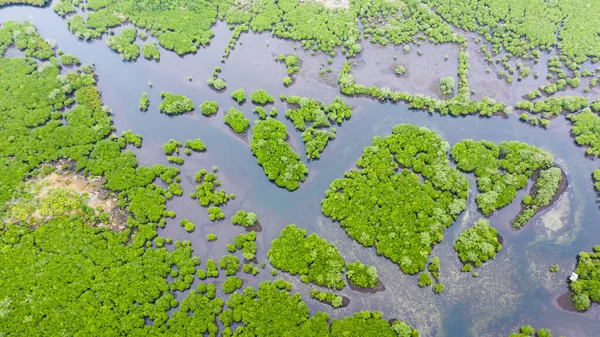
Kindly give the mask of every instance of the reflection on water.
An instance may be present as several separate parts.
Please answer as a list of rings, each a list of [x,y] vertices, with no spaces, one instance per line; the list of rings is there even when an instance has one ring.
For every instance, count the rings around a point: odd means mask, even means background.
[[[209,222],[206,210],[186,196],[195,188],[183,178],[184,196],[170,201],[168,207],[177,213],[177,218],[169,221],[161,235],[191,240],[196,254],[204,260],[227,253],[224,245],[244,229],[230,225],[230,217],[240,208],[258,213],[263,230],[257,237],[259,261],[264,261],[271,241],[287,223],[294,223],[333,242],[347,261],[361,260],[377,267],[386,290],[372,294],[357,292],[347,287],[339,293],[352,299],[348,307],[336,310],[308,298],[310,286],[287,274],[277,275],[293,282],[295,290],[300,291],[313,310],[325,311],[334,316],[347,315],[359,310],[382,310],[386,317],[403,319],[421,331],[423,336],[489,336],[506,335],[522,324],[551,328],[556,335],[581,336],[600,335],[599,313],[595,308],[584,314],[566,312],[555,304],[555,297],[567,291],[566,276],[574,266],[577,253],[599,243],[598,209],[590,175],[599,164],[584,157],[584,150],[575,146],[569,134],[569,123],[562,118],[553,121],[549,130],[530,127],[518,121],[518,116],[486,118],[472,117],[449,118],[420,111],[409,111],[404,104],[382,104],[361,98],[346,99],[355,107],[353,117],[338,129],[337,138],[327,146],[320,160],[308,162],[309,176],[297,191],[291,193],[270,183],[250,151],[248,143],[233,135],[222,122],[224,112],[233,105],[255,120],[250,102],[239,107],[228,95],[232,90],[243,87],[249,95],[253,90],[265,89],[277,98],[280,93],[313,97],[327,104],[340,92],[329,83],[336,78],[344,59],[335,57],[329,80],[319,76],[319,67],[326,62],[328,55],[310,56],[309,52],[293,48],[297,43],[274,39],[268,35],[242,34],[243,45],[235,48],[224,65],[219,62],[231,33],[222,23],[214,28],[216,36],[209,47],[183,58],[161,49],[161,62],[147,61],[141,58],[136,62],[122,62],[117,54],[106,47],[106,39],[89,42],[80,41],[67,31],[64,21],[49,8],[9,7],[0,9],[0,20],[30,20],[37,26],[42,36],[55,40],[64,52],[79,56],[83,63],[95,63],[104,100],[114,111],[114,122],[119,132],[127,130],[143,134],[143,147],[136,151],[141,164],[167,163],[161,146],[172,137],[180,141],[200,137],[207,146],[207,152],[186,157],[181,176],[192,176],[201,168],[219,167],[218,175],[225,189],[236,194],[236,199],[223,208],[227,220],[216,223]],[[452,247],[457,235],[480,217],[471,194],[467,210],[445,234],[445,240],[434,248],[433,254],[441,257],[440,281],[447,287],[444,294],[436,295],[429,289],[418,289],[416,277],[404,275],[395,264],[349,239],[341,227],[321,215],[320,202],[329,183],[354,166],[362,151],[375,135],[386,136],[397,123],[408,123],[432,128],[452,144],[465,138],[486,139],[495,142],[517,140],[538,146],[554,154],[567,173],[570,185],[555,206],[538,215],[523,229],[517,232],[511,228],[511,221],[519,210],[519,205],[512,205],[490,216],[490,222],[504,239],[504,247],[495,259],[478,268],[479,278],[460,272],[460,263]],[[221,109],[215,118],[206,118],[198,112],[172,118],[158,112],[161,90],[187,95],[198,105],[208,99],[218,101]],[[286,89],[280,82],[286,75],[285,66],[272,60],[281,54],[297,53],[303,62],[294,84]],[[284,117],[286,105],[276,98],[275,106],[280,113],[277,118],[286,123],[291,139],[305,160],[301,136]],[[227,92],[217,94],[204,83],[216,66],[222,66],[220,77],[227,81]],[[244,275],[246,285],[256,285],[260,279],[272,279],[268,265],[256,278]],[[142,90],[147,92],[151,102],[148,112],[140,112],[137,107]],[[188,234],[177,224],[181,218],[188,218],[197,225],[195,233]],[[550,276],[548,269],[551,264],[560,264],[561,271]],[[208,243],[204,237],[209,233],[219,234],[216,243]],[[365,63],[360,69],[369,75],[370,64]],[[469,176],[472,192],[476,191],[473,177]],[[365,48],[365,53],[377,52],[378,48]],[[371,55],[364,55],[361,60],[373,59]]]

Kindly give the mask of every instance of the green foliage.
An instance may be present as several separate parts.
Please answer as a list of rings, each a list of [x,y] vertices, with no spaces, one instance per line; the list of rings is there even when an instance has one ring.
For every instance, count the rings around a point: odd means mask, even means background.
[[[553,265],[551,265],[549,269],[550,272],[553,273],[560,271],[560,266],[557,264]]]
[[[404,322],[396,321],[391,324],[386,321],[379,312],[368,312],[364,311],[339,320],[333,319],[330,326],[328,315],[319,312],[310,317],[310,311],[298,293],[290,295],[291,284],[282,280],[271,282],[265,281],[260,283],[257,290],[251,287],[245,288],[242,294],[236,292],[230,296],[227,305],[233,312],[233,321],[242,325],[236,328],[235,335],[242,333],[252,336],[279,336],[283,335],[317,337],[367,336],[390,337],[418,337],[418,332]],[[272,324],[275,320],[279,324]]]
[[[587,107],[590,103],[589,99],[584,97],[570,96],[559,96],[557,97],[551,97],[544,100],[539,100],[534,103],[527,101],[517,102],[516,107],[534,114],[540,114],[542,119],[549,119],[560,114],[565,110],[566,110],[572,113],[580,110],[585,107]],[[529,97],[536,96],[539,91],[530,93]]]
[[[290,54],[285,57],[283,61],[285,61],[286,66],[288,75],[294,74],[295,73],[299,71],[299,60],[296,54]]]
[[[593,156],[600,157],[600,117],[596,114],[592,112],[589,108],[585,108],[581,113],[567,116],[573,124],[571,132],[575,135],[575,139],[578,145],[588,146],[586,153]]]
[[[59,0],[52,5],[53,10],[59,15],[63,17],[68,14],[77,11],[73,3],[73,0]],[[9,3],[29,3],[35,5],[42,6],[49,1],[41,0],[33,0],[29,1],[17,0],[5,0],[0,2],[0,4]]]
[[[196,189],[197,193],[193,196],[197,198],[201,206],[206,207],[212,204],[214,206],[218,206],[222,205],[229,201],[230,197],[223,189],[216,191],[216,187],[219,187],[221,184],[214,172],[207,173],[205,169],[203,169],[196,173],[195,180],[197,184]],[[214,212],[222,214],[218,208]]]
[[[239,103],[243,103],[246,99],[246,94],[243,88],[238,88],[240,89],[235,90],[231,93],[231,97],[237,102]]]
[[[184,219],[180,220],[180,225],[188,232],[193,232],[195,229],[195,224],[194,224],[190,221],[187,219]]]
[[[180,157],[172,156],[167,156],[167,160],[171,163],[176,163],[174,164],[182,165],[184,163],[184,159]]]
[[[251,264],[245,264],[244,263],[243,268],[244,273],[252,273],[254,276],[259,273],[259,271],[258,267],[254,266]],[[234,250],[235,252],[235,248],[234,246]]]
[[[207,276],[215,278],[219,276],[219,271],[218,271],[216,262],[211,258],[209,258],[206,263],[206,268]]]
[[[393,337],[418,337],[420,333],[402,321],[394,321],[391,324],[383,318],[381,313],[376,311],[372,312],[364,311],[356,313],[352,316],[344,318],[340,320],[333,320],[331,324],[331,337],[356,336],[370,336]]]
[[[581,311],[588,309],[591,305],[591,301],[600,302],[600,273],[598,272],[600,268],[600,246],[595,246],[593,252],[583,252],[579,253],[577,266],[574,272],[578,274],[578,280],[574,281],[570,283],[571,295],[575,305],[575,308]]]
[[[335,247],[317,235],[313,233],[307,237],[305,229],[298,228],[294,225],[287,225],[280,233],[279,237],[272,241],[271,246],[267,254],[269,260],[274,267],[282,271],[291,273],[293,275],[300,274],[302,280],[318,285],[336,289],[340,289],[344,287],[344,282],[342,278],[342,274],[345,266],[345,262]]]
[[[135,134],[130,130],[123,132],[121,136],[122,140],[129,144],[133,144],[137,148],[141,147],[142,139],[142,135],[140,134]]]
[[[207,100],[202,103],[200,107],[201,113],[206,116],[213,115],[211,114],[216,114],[218,110],[218,103],[215,101],[211,101]]]
[[[223,270],[225,270],[226,275],[228,276],[232,276],[236,274],[239,269],[239,260],[237,256],[231,255],[224,255],[220,258],[219,263],[219,268]]]
[[[248,128],[250,123],[248,119],[244,115],[242,112],[232,107],[231,107],[225,115],[224,118],[224,122],[230,126],[236,133],[245,133]]]
[[[74,65],[78,66],[81,65],[79,58],[70,54],[60,54],[60,58],[59,56],[60,61],[63,66],[70,66]]]
[[[179,142],[173,139],[170,139],[168,143],[163,144],[163,150],[166,155],[170,155],[174,153],[178,154],[179,153],[179,149],[182,145],[181,142]]]
[[[176,95],[169,92],[161,91],[161,96],[163,99],[158,110],[169,115],[177,115],[186,112],[192,111],[194,107],[192,100],[183,95]]]
[[[184,145],[185,148],[188,149],[198,152],[207,150],[205,145],[200,138],[197,138],[193,140],[185,140]]]
[[[229,294],[242,287],[242,280],[235,276],[230,276],[232,277],[229,277],[223,282],[222,287],[223,291],[225,294]]]
[[[377,271],[376,267],[363,264],[359,261],[348,264],[346,270],[346,274],[348,278],[351,283],[357,286],[368,288],[375,288],[378,282],[378,278]]]
[[[247,212],[244,210],[238,210],[231,220],[232,220],[232,224],[237,225],[241,225],[245,227],[252,226],[256,225],[258,222],[258,218],[256,214],[252,212]]]
[[[450,77],[445,77],[440,79],[439,86],[440,89],[443,95],[452,95],[454,92],[454,87],[455,85],[454,78]]]
[[[251,98],[252,102],[254,103],[263,105],[269,103],[273,103],[274,101],[274,97],[268,94],[264,89],[260,89],[253,92]]]
[[[346,105],[340,97],[336,97],[328,107],[317,101],[306,97],[292,96],[288,96],[286,100],[288,104],[298,105],[299,109],[287,109],[286,113],[286,117],[292,121],[297,130],[303,131],[302,136],[305,146],[307,157],[310,159],[318,159],[329,141],[335,139],[336,128],[333,128],[329,131],[316,128],[331,127],[330,120],[340,123],[345,119],[349,119],[352,112],[352,105]],[[307,130],[306,126],[310,126]]]
[[[534,186],[533,195],[529,195],[525,197],[527,200],[524,199],[524,210],[513,220],[513,227],[520,228],[524,226],[536,213],[541,207],[548,206],[557,193],[562,180],[562,173],[560,168],[556,167],[552,167],[547,169],[542,170]]]
[[[434,256],[431,260],[428,266],[428,270],[434,278],[435,280],[439,280],[439,269],[441,264],[440,259],[438,256]]]
[[[253,230],[247,234],[238,234],[234,239],[233,243],[235,250],[242,250],[242,255],[245,260],[250,261],[255,259],[257,249],[256,242],[256,234]]]
[[[8,226],[0,235],[0,244],[4,252],[1,256],[4,270],[8,272],[1,280],[3,292],[10,303],[11,310],[4,318],[4,323],[15,333],[21,335],[42,335],[50,331],[60,331],[70,334],[95,331],[99,320],[103,321],[103,331],[121,335],[130,333],[143,335],[153,329],[157,333],[166,329],[176,334],[186,334],[186,330],[176,323],[183,312],[192,321],[213,320],[224,303],[220,300],[210,301],[192,309],[194,316],[188,316],[188,303],[195,299],[192,295],[182,301],[171,319],[166,312],[178,306],[178,302],[169,290],[183,291],[190,287],[199,259],[191,256],[192,249],[189,243],[177,241],[173,250],[147,248],[136,233],[131,244],[127,244],[130,231],[116,232],[90,226],[79,216],[68,217],[60,216],[32,230],[19,226]],[[171,264],[180,270],[170,285],[166,278],[171,272]],[[124,322],[144,321],[145,317],[152,319],[154,323],[151,327],[140,324],[132,325]],[[53,311],[52,315],[31,315],[31,304],[43,312]],[[79,314],[91,308],[97,313],[90,317]],[[144,225],[139,230],[157,233]],[[107,301],[90,301],[89,298],[103,298]]]
[[[455,243],[454,248],[457,252],[461,261],[465,264],[470,263],[478,267],[484,262],[495,257],[496,252],[500,251],[502,247],[498,240],[498,234],[496,229],[489,225],[489,222],[485,219],[480,219],[475,222],[475,224],[461,233]]]
[[[146,43],[142,45],[142,49],[143,57],[146,59],[150,60],[154,59],[155,60],[159,60],[160,58],[160,53],[158,47],[155,42],[151,42],[153,43]],[[141,32],[140,35],[141,37]]]
[[[67,27],[75,36],[86,41],[92,38],[99,38],[108,31],[108,28],[115,27],[123,23],[125,19],[109,9],[101,9],[97,11],[92,11],[87,14],[87,18],[84,19],[81,15],[77,14],[68,19],[67,20]]]
[[[336,129],[334,128],[330,131],[322,130],[311,127],[302,132],[302,138],[305,144],[307,158],[312,159],[319,159],[321,154],[324,150],[329,141],[335,139],[336,135]]]
[[[292,191],[299,187],[299,182],[305,181],[308,170],[304,164],[300,161],[300,157],[291,147],[286,141],[287,135],[287,131],[285,125],[281,122],[274,119],[256,121],[253,131],[251,146],[252,153],[257,159],[258,164],[262,166],[270,181],[274,181],[276,185]]]
[[[362,156],[357,162],[358,168],[345,173],[345,178],[334,180],[325,194],[326,198],[322,202],[322,210],[325,215],[339,222],[350,236],[366,247],[375,246],[378,254],[386,256],[399,265],[405,273],[414,274],[424,269],[433,246],[442,240],[444,228],[450,226],[466,206],[466,198],[468,194],[468,182],[464,176],[449,166],[447,156],[448,144],[434,132],[424,128],[403,124],[394,127],[392,134],[385,138],[374,137],[371,145],[365,148]],[[398,163],[405,168],[398,173]]]
[[[310,292],[310,297],[329,304],[333,307],[338,308],[342,305],[343,301],[343,297],[330,292],[322,291],[320,291],[316,289],[312,289]]]
[[[107,42],[109,47],[113,50],[117,51],[120,55],[122,59],[129,61],[132,60],[136,60],[139,56],[139,45],[135,42],[137,37],[137,30],[134,28],[123,28],[120,35],[114,35],[109,37]]]
[[[432,280],[431,279],[428,272],[423,272],[419,275],[418,282],[419,287],[426,287],[431,285],[432,284]]]
[[[142,92],[142,96],[139,101],[139,109],[142,111],[147,111],[148,108],[150,103],[146,92]]]
[[[207,210],[209,217],[210,220],[213,221],[221,220],[225,218],[224,214],[219,207],[213,206],[207,208]]]
[[[433,284],[432,289],[435,294],[441,294],[445,290],[445,286],[443,284],[439,283],[437,284]]]
[[[208,233],[206,237],[207,241],[212,242],[217,240],[217,235],[213,233]]]
[[[402,76],[404,73],[405,75],[406,70],[404,66],[398,64],[397,66],[396,64],[395,70],[394,70],[397,75]],[[453,86],[452,87],[453,89]]]
[[[503,142],[498,145],[484,140],[478,142],[468,139],[456,144],[452,149],[451,154],[459,169],[466,172],[474,172],[477,179],[479,193],[476,198],[477,203],[483,214],[488,216],[495,210],[506,206],[516,197],[517,191],[521,189],[526,185],[528,178],[532,176],[536,170],[548,168],[554,165],[552,155],[536,147],[516,141]]]
[[[226,88],[226,82],[222,79],[218,77],[221,70],[220,67],[216,67],[213,73],[209,79],[207,80],[207,84],[217,90],[222,90]]]
[[[349,60],[344,64],[338,77],[338,83],[340,84],[341,92],[347,95],[357,95],[361,94],[370,96],[381,101],[389,100],[393,102],[404,101],[408,103],[410,108],[427,110],[431,113],[436,111],[443,115],[450,114],[454,116],[474,114],[477,113],[482,116],[491,116],[498,113],[507,114],[507,109],[503,103],[499,103],[489,98],[485,97],[478,101],[470,99],[471,91],[467,78],[469,67],[469,54],[462,48],[459,54],[458,85],[458,94],[451,99],[447,100],[439,100],[420,94],[414,94],[398,91],[394,92],[386,88],[378,88],[374,86],[369,87],[359,84],[355,84],[355,77],[350,73],[351,67]]]
[[[512,333],[507,337],[552,337],[552,335],[550,329],[544,328],[539,329],[536,333],[535,330],[532,326],[528,325],[521,327],[519,332]],[[559,337],[563,337],[565,336],[561,336]]]

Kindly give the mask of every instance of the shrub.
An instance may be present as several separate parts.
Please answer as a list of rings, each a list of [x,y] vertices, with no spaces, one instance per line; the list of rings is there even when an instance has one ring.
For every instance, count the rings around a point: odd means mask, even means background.
[[[243,88],[239,88],[231,93],[231,97],[236,101],[239,103],[241,103],[245,101],[246,99],[246,94]]]
[[[378,282],[378,277],[376,267],[363,264],[359,261],[355,262],[347,265],[346,274],[350,282],[355,285],[362,287],[375,288]]]
[[[259,89],[261,90],[254,91],[251,98],[252,102],[255,103],[264,105],[265,104],[274,102],[274,97],[268,94],[264,89]]]
[[[443,95],[452,95],[454,91],[455,82],[453,77],[445,77],[440,79],[439,87]]]
[[[218,110],[218,103],[214,101],[210,101],[208,100],[204,102],[203,102],[201,106],[200,105],[201,112],[203,115],[208,116],[214,114],[216,114]]]
[[[176,95],[169,92],[162,91],[161,96],[163,99],[158,110],[169,115],[177,115],[186,112],[192,111],[194,107],[192,100],[183,95]]]
[[[248,129],[249,125],[249,121],[242,112],[232,107],[227,112],[224,117],[224,122],[230,126],[235,132],[240,133],[244,133]]]
[[[464,264],[471,263],[478,267],[484,262],[495,257],[496,252],[500,251],[502,247],[498,240],[498,234],[495,228],[491,227],[486,219],[478,219],[473,226],[462,232],[455,243],[454,247],[458,254],[460,259]]]

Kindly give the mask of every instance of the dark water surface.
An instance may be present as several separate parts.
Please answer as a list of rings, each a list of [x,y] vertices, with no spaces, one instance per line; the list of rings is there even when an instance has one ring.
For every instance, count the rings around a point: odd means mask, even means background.
[[[250,151],[248,141],[233,134],[223,123],[224,112],[233,105],[255,121],[250,102],[240,106],[228,97],[231,91],[243,86],[249,98],[252,90],[265,89],[276,98],[277,118],[287,124],[291,145],[305,158],[301,136],[284,116],[286,107],[278,98],[279,94],[309,96],[328,104],[340,91],[333,84],[344,59],[334,57],[333,72],[326,78],[319,76],[319,68],[329,56],[320,54],[313,56],[299,48],[294,52],[294,42],[275,39],[266,34],[245,34],[224,65],[219,61],[231,34],[225,24],[217,24],[211,45],[183,58],[162,49],[160,63],[141,58],[136,62],[125,62],[106,46],[106,39],[87,42],[80,41],[67,30],[65,21],[48,8],[0,7],[0,20],[29,20],[35,24],[44,38],[53,39],[64,52],[78,56],[85,65],[94,61],[105,103],[114,110],[114,121],[119,133],[129,129],[144,136],[142,149],[136,151],[140,164],[167,163],[161,146],[171,138],[181,141],[199,137],[207,144],[208,152],[187,157],[181,169],[184,195],[169,202],[168,207],[177,213],[177,218],[169,221],[161,235],[191,241],[197,255],[203,260],[227,253],[225,245],[244,229],[230,225],[230,216],[241,208],[256,212],[264,230],[257,235],[259,261],[265,261],[270,242],[287,223],[294,223],[333,242],[347,261],[359,260],[377,266],[385,290],[374,294],[360,293],[347,287],[339,293],[352,299],[348,307],[335,310],[307,297],[312,286],[301,284],[298,278],[285,274],[277,275],[293,282],[295,291],[301,292],[313,312],[324,311],[337,318],[361,310],[382,310],[386,318],[398,318],[412,324],[425,336],[505,336],[522,324],[551,328],[555,335],[580,336],[600,336],[600,312],[595,306],[586,313],[567,312],[556,304],[556,297],[568,291],[567,277],[574,268],[576,255],[600,243],[599,212],[590,175],[599,163],[584,157],[584,149],[576,147],[569,133],[569,123],[561,117],[553,121],[549,130],[531,127],[518,121],[518,116],[486,118],[473,117],[453,118],[408,110],[404,104],[381,104],[365,98],[344,98],[355,107],[351,120],[338,128],[337,138],[326,147],[321,160],[308,162],[309,176],[296,192],[289,192],[270,183]],[[517,140],[538,146],[552,153],[567,173],[569,186],[555,205],[537,216],[520,232],[512,231],[510,222],[519,211],[519,204],[515,203],[497,212],[489,220],[504,238],[504,247],[494,260],[477,269],[479,277],[460,272],[461,263],[451,247],[458,234],[481,216],[476,207],[473,194],[468,199],[468,209],[446,233],[444,241],[434,248],[433,254],[441,257],[440,281],[447,287],[443,295],[434,295],[431,290],[417,288],[417,276],[405,276],[396,265],[350,239],[341,227],[323,216],[320,211],[320,202],[330,182],[354,166],[363,149],[375,135],[386,136],[397,123],[409,123],[430,128],[442,135],[451,145],[465,138],[486,139],[495,142]],[[195,187],[184,179],[202,168],[210,169],[214,164],[220,169],[218,175],[225,190],[236,195],[236,199],[223,208],[227,219],[217,223],[209,222],[206,210],[187,196]],[[218,101],[220,108],[217,117],[205,118],[197,110],[184,116],[170,117],[158,112],[161,90],[187,95],[197,105],[208,99]],[[296,52],[303,62],[294,84],[287,89],[280,83],[286,75],[285,65],[273,61],[274,56]],[[377,73],[368,69],[377,57],[378,48],[366,48],[357,61],[364,78]],[[222,66],[220,77],[227,81],[227,90],[219,94],[205,85],[215,66]],[[243,275],[246,285],[256,285],[260,280],[272,279],[269,266],[256,277]],[[138,111],[138,102],[142,91],[148,92],[151,104],[147,113]],[[177,222],[186,217],[197,225],[195,232],[187,234]],[[208,243],[204,237],[209,233],[218,233],[218,243]],[[547,272],[550,264],[559,264],[562,270],[554,275]],[[423,76],[438,76],[424,67],[416,67],[424,71]],[[475,179],[469,176],[472,193],[476,191]],[[521,99],[512,96],[509,103]],[[431,54],[439,47],[431,46]]]

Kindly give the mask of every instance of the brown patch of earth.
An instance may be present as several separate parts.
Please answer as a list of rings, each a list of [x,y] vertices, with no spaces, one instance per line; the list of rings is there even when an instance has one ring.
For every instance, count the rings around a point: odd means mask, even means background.
[[[71,170],[73,164],[66,161],[61,161],[51,165],[55,170],[49,174],[25,181],[26,187],[29,191],[33,191],[33,199],[37,204],[29,217],[28,222],[32,219],[39,223],[50,220],[53,216],[45,216],[41,214],[37,208],[44,198],[54,191],[61,190],[65,190],[75,197],[82,197],[86,205],[95,209],[95,215],[99,215],[101,211],[110,214],[110,219],[105,223],[99,222],[94,226],[110,228],[111,230],[120,231],[126,228],[126,215],[117,205],[117,197],[110,192],[101,188],[102,177],[89,177]],[[3,223],[20,222],[11,217],[3,219]],[[16,204],[20,200],[15,200],[8,203]],[[72,214],[77,211],[75,209],[69,213]]]

